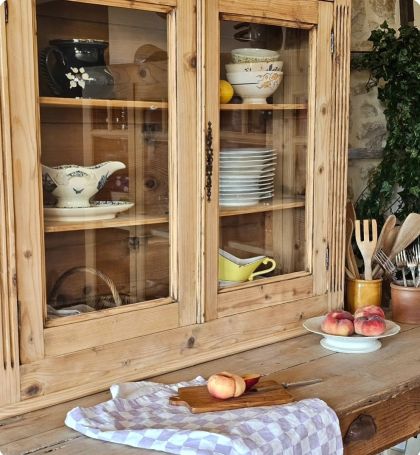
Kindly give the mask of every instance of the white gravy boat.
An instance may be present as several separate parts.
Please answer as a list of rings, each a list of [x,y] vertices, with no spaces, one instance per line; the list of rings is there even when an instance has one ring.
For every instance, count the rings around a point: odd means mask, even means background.
[[[109,176],[114,172],[126,167],[124,163],[117,161],[110,161],[86,167],[75,165],[64,165],[53,167],[42,165],[43,186],[45,190],[57,198],[56,207],[65,208],[79,208],[90,207],[90,199],[99,191],[103,188]]]

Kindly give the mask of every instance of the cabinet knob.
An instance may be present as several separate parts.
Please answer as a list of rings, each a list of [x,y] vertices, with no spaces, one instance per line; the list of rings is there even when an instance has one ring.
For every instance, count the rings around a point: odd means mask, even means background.
[[[361,414],[351,423],[344,438],[344,444],[348,444],[352,442],[365,441],[371,439],[375,434],[377,430],[376,424],[374,419],[371,415]]]
[[[213,140],[212,129],[212,124],[209,120],[208,124],[206,136],[206,182],[205,187],[206,189],[207,201],[211,201],[212,182],[213,164],[213,151],[212,144]]]

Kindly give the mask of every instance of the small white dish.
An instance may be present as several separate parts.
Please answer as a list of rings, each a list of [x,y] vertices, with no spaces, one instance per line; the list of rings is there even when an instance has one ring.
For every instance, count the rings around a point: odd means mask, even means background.
[[[275,169],[275,163],[256,164],[234,163],[228,162],[230,163],[222,163],[220,164],[220,168],[222,171],[236,169],[241,170],[258,169],[266,169],[271,167],[271,168]]]
[[[280,57],[279,52],[271,50],[266,49],[252,48],[239,48],[231,51],[233,63],[241,63],[264,62],[271,62],[278,61]]]
[[[244,282],[236,281],[227,281],[219,280],[218,283],[220,288],[228,287],[238,285],[243,283]]]
[[[264,147],[247,147],[241,148],[236,147],[232,148],[222,148],[220,152],[221,152],[222,155],[225,154],[227,155],[231,153],[235,155],[239,155],[240,154],[244,155],[249,154],[259,155],[260,153],[264,154],[265,153],[271,153],[276,151],[276,149],[272,149]]]
[[[323,336],[319,343],[325,348],[334,352],[347,353],[367,353],[377,351],[381,346],[379,339],[395,335],[400,331],[400,326],[396,324],[392,321],[386,320],[386,330],[382,335],[374,336],[369,336],[353,335],[348,337],[328,334],[322,331],[321,325],[326,316],[321,316],[308,319],[303,324],[304,328],[310,332]]]
[[[93,221],[111,219],[115,218],[118,213],[125,211],[133,207],[135,203],[122,201],[93,201],[90,207],[63,208],[50,206],[44,206],[44,215],[46,220],[56,221],[77,222]]]

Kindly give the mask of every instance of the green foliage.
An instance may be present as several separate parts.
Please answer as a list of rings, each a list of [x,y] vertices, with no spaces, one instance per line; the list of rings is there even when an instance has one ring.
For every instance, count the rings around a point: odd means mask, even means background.
[[[352,63],[353,68],[371,70],[367,89],[378,86],[378,99],[384,103],[388,134],[382,161],[371,173],[367,186],[356,204],[358,217],[382,219],[389,210],[402,220],[411,212],[420,212],[420,30],[413,26],[402,26],[398,33],[385,22],[379,29],[373,31],[369,39],[373,44],[373,51],[354,59]]]

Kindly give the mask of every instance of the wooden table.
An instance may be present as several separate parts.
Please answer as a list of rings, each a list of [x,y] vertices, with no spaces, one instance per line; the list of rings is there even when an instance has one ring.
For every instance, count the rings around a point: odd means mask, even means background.
[[[318,377],[324,378],[322,383],[293,389],[293,393],[298,399],[318,397],[326,401],[338,414],[343,435],[347,434],[350,425],[356,421],[362,422],[362,432],[358,431],[356,423],[352,426],[355,437],[368,439],[345,443],[345,455],[362,454],[375,454],[420,432],[420,326],[404,325],[401,333],[382,342],[383,346],[379,351],[368,354],[340,354],[327,351],[319,345],[319,336],[310,334],[181,370],[154,378],[157,381],[167,383],[190,379],[198,375],[207,376],[215,372],[227,370],[241,374],[253,372],[263,373],[276,380],[289,382]],[[105,455],[112,454],[156,454],[157,452],[137,449],[93,440],[85,437],[63,426],[64,417],[68,410],[76,406],[89,406],[109,399],[109,392],[103,392],[98,394],[5,420],[0,422],[0,452],[5,455],[27,454],[38,455],[52,452],[56,455],[97,454]]]

